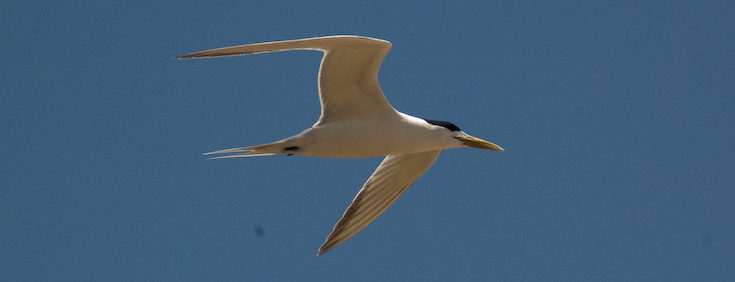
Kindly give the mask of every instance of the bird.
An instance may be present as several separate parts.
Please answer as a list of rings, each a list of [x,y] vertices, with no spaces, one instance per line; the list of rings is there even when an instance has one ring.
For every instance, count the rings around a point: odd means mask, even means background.
[[[358,158],[385,157],[362,187],[319,249],[317,256],[322,255],[348,240],[361,231],[387,210],[411,185],[431,167],[442,150],[454,148],[469,147],[502,152],[503,148],[491,142],[468,135],[453,123],[416,117],[398,111],[389,104],[378,83],[378,73],[382,63],[392,46],[390,42],[381,39],[352,35],[338,35],[250,44],[214,49],[182,55],[178,59],[223,57],[294,50],[311,50],[324,52],[318,74],[318,93],[322,113],[314,125],[293,136],[272,143],[214,151],[203,155],[216,155],[213,159],[276,155],[292,155],[334,158]]]

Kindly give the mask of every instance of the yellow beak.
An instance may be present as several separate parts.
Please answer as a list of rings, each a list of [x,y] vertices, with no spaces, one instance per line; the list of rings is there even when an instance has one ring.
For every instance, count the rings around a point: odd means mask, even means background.
[[[462,136],[456,137],[455,138],[461,141],[465,145],[471,147],[489,150],[497,151],[501,152],[505,150],[504,149],[497,145],[491,142],[471,136],[467,135],[466,136]]]

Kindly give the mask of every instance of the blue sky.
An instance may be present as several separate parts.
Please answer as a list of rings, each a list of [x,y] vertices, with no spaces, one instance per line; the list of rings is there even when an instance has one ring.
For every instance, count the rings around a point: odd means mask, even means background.
[[[509,3],[481,1],[402,3],[383,1],[366,3],[317,1],[10,1],[0,2],[0,154],[0,281],[452,281],[732,281],[735,277],[735,45],[735,3],[729,1],[523,1]],[[386,213],[352,240],[317,258],[317,249],[381,159],[328,159],[285,156],[208,161],[200,154],[213,150],[271,142],[297,133],[313,124],[319,116],[316,81],[320,52],[299,51],[231,58],[179,61],[172,58],[191,52],[232,45],[337,34],[356,34],[389,40],[394,44],[380,71],[381,88],[396,109],[420,117],[454,122],[467,133],[495,142],[507,150],[501,153],[471,149],[448,149],[422,178]]]

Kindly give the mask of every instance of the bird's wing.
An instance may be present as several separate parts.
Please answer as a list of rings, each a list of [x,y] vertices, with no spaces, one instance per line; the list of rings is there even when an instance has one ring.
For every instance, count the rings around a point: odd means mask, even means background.
[[[322,108],[321,116],[317,124],[323,124],[335,121],[359,118],[372,115],[393,115],[397,113],[388,102],[382,92],[378,83],[378,71],[383,60],[391,48],[391,44],[387,41],[378,39],[356,36],[330,36],[293,40],[261,43],[221,48],[188,54],[178,57],[179,59],[230,56],[293,50],[318,50],[324,52],[319,73],[319,95]]]
[[[441,150],[436,150],[418,153],[387,156],[357,194],[355,198],[324,243],[319,249],[319,256],[349,239],[370,224],[394,203],[436,160]]]

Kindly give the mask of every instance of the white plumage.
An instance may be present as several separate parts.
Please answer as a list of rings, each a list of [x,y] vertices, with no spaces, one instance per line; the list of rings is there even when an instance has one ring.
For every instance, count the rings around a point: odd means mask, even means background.
[[[347,158],[386,157],[362,188],[319,250],[319,256],[349,239],[372,222],[397,200],[434,162],[443,149],[470,147],[499,151],[504,150],[493,143],[467,135],[452,123],[422,119],[398,112],[388,103],[378,84],[378,73],[381,63],[392,46],[388,41],[358,36],[330,36],[322,37],[244,45],[216,49],[194,53],[178,57],[178,59],[230,56],[292,50],[316,50],[324,52],[318,80],[321,116],[313,126],[294,136],[268,144],[217,151],[205,154],[227,154],[216,158],[244,157],[283,154],[322,157]]]

